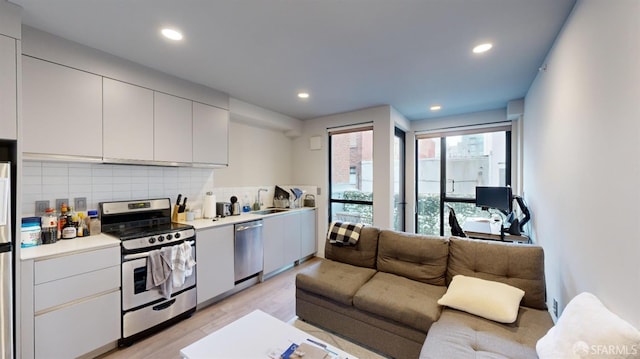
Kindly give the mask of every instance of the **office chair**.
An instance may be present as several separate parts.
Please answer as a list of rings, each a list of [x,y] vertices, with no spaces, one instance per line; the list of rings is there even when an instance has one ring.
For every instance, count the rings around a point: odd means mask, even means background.
[[[451,234],[452,236],[463,237],[467,237],[466,235],[459,224],[459,223],[455,214],[453,207],[448,204],[447,205],[448,209],[449,207],[449,224],[451,228]]]

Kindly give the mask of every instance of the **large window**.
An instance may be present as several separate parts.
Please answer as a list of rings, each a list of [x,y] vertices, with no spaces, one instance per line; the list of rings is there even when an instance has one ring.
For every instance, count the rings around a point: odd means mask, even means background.
[[[369,224],[373,224],[373,131],[371,127],[362,127],[355,129],[329,131],[330,181],[330,221],[344,221]]]
[[[510,149],[511,143],[510,127],[504,126],[499,128],[487,129],[480,129],[451,133],[428,134],[417,136],[416,150],[417,170],[416,174],[417,188],[416,234],[450,235],[450,228],[447,220],[450,208],[454,209],[458,221],[461,225],[468,217],[489,217],[488,213],[475,206],[475,186],[503,186],[510,185],[511,161]]]

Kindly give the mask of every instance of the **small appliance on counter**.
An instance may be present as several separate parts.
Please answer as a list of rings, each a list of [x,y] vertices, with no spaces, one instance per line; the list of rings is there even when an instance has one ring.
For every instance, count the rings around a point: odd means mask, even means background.
[[[231,214],[231,203],[227,202],[216,202],[216,212],[219,217],[223,217],[230,216]]]
[[[236,196],[231,196],[230,201],[230,214],[233,215],[240,215],[241,213],[241,207]]]
[[[315,207],[316,205],[315,200],[315,196],[311,194],[306,194],[303,202],[304,207]]]

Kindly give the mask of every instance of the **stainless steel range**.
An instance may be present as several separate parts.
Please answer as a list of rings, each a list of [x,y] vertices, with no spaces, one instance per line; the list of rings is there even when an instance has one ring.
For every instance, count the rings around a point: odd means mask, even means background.
[[[190,270],[191,274],[176,281],[172,272],[166,278],[170,281],[162,286],[153,286],[151,278],[156,279],[158,271],[156,258],[167,259],[172,250],[191,248],[191,256],[195,258],[196,233],[193,226],[171,222],[171,203],[169,198],[128,201],[104,202],[99,204],[103,232],[121,238],[122,316],[122,334],[118,345],[127,346],[139,339],[189,316],[195,311],[197,302],[196,293],[196,272],[194,267]],[[182,245],[186,242],[190,246]],[[167,273],[166,267],[163,273]]]

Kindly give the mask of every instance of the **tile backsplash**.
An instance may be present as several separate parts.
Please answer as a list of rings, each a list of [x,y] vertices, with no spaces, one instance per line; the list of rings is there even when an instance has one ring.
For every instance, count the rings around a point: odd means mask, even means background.
[[[189,198],[189,202],[194,206],[201,206],[202,198],[207,191],[213,190],[213,169],[209,169],[185,167],[166,167],[67,162],[23,161],[22,186],[22,216],[32,216],[35,212],[35,200],[48,200],[53,208],[57,198],[67,198],[72,205],[75,198],[86,197],[87,209],[97,209],[99,202],[107,201],[158,198],[168,197],[174,201],[178,193]]]
[[[22,184],[22,217],[33,216],[36,211],[35,201],[48,200],[51,207],[55,207],[56,199],[66,198],[72,206],[75,198],[86,197],[87,209],[97,209],[99,202],[109,201],[160,198],[170,198],[173,203],[179,193],[188,198],[188,207],[192,209],[201,209],[205,192],[212,191],[218,202],[229,202],[231,196],[236,196],[242,205],[246,198],[252,206],[256,199],[259,188],[266,188],[267,192],[261,192],[261,201],[265,207],[273,206],[273,198],[276,185],[268,185],[245,187],[226,187],[214,188],[214,169],[183,167],[168,167],[69,162],[23,161]],[[283,189],[298,188],[310,194],[316,194],[316,186],[280,185]]]

